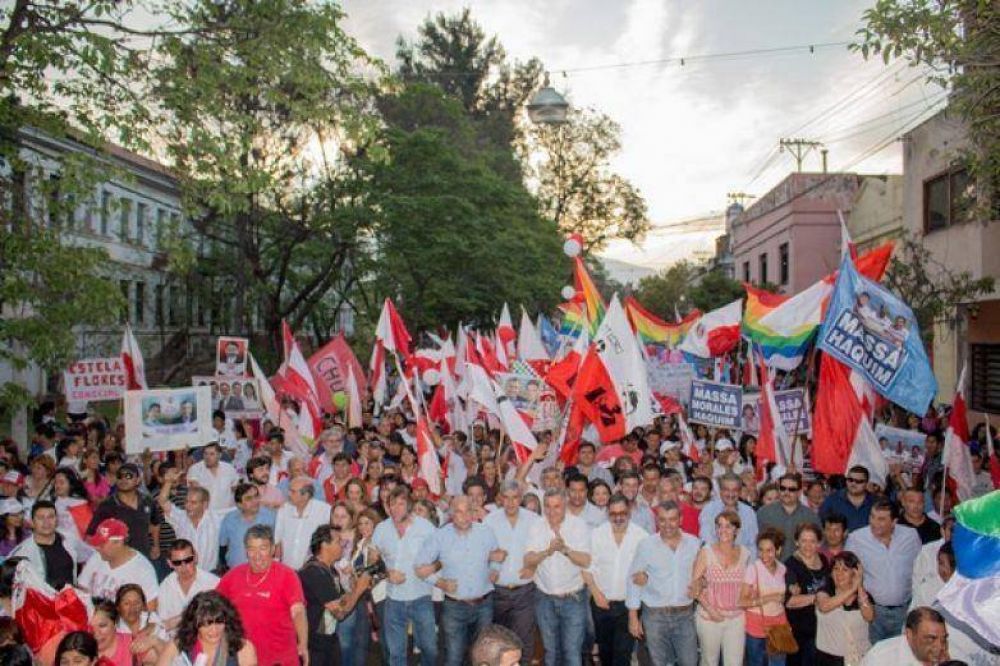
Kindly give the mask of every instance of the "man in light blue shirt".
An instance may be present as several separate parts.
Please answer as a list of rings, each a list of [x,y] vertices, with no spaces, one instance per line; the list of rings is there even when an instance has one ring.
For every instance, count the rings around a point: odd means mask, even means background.
[[[493,621],[493,584],[498,575],[499,563],[504,554],[499,549],[494,532],[484,525],[474,522],[472,501],[464,495],[452,499],[450,506],[451,522],[438,530],[435,538],[426,540],[418,560],[431,563],[417,568],[417,573],[445,592],[441,628],[445,633],[445,666],[462,666],[468,648],[477,633]],[[440,571],[435,572],[435,560],[440,564]]]
[[[693,566],[701,545],[699,539],[681,531],[681,509],[674,501],[661,502],[655,509],[658,534],[651,534],[641,541],[631,564],[626,589],[626,606],[629,611],[629,631],[637,639],[646,639],[652,663],[657,664],[675,663],[681,666],[696,666],[698,659],[698,649],[693,601],[689,594]],[[640,607],[642,611],[641,622],[639,615]]]
[[[720,497],[709,502],[702,509],[699,516],[699,535],[706,544],[716,544],[718,540],[715,530],[715,518],[725,510],[737,511],[742,524],[737,536],[736,544],[746,547],[750,552],[752,556],[756,554],[756,539],[758,532],[758,524],[756,514],[751,507],[739,501],[739,496],[742,483],[738,475],[728,473],[719,477],[719,493]]]
[[[869,637],[873,645],[882,639],[897,636],[901,633],[910,601],[912,589],[912,577],[915,561],[922,547],[920,537],[915,529],[896,524],[896,516],[893,504],[884,498],[873,503],[869,516],[869,526],[851,532],[844,549],[854,553],[862,563],[864,571],[864,586],[873,601],[875,616],[869,627]]]
[[[502,545],[504,555],[495,586],[493,609],[494,622],[510,629],[522,640],[524,655],[534,655],[535,635],[535,586],[532,579],[533,573],[523,568],[523,560],[532,526],[543,519],[536,514],[520,506],[523,496],[521,484],[515,480],[509,480],[502,483],[497,500],[501,508],[489,514],[482,523],[492,530],[498,543]]]
[[[244,537],[247,530],[254,525],[261,524],[274,529],[276,517],[273,511],[260,505],[260,494],[257,486],[249,483],[239,483],[234,490],[234,497],[237,507],[225,515],[219,527],[219,546],[225,550],[225,560],[227,567],[231,569],[247,562],[244,544]]]
[[[373,534],[372,543],[385,563],[387,570],[387,598],[385,604],[384,637],[390,665],[405,666],[407,662],[407,625],[412,622],[415,641],[420,651],[420,663],[424,666],[437,666],[437,645],[434,612],[431,596],[433,586],[417,575],[416,569],[429,562],[419,561],[426,541],[435,539],[435,529],[429,521],[412,514],[412,501],[407,486],[396,486],[389,494],[389,519],[381,522]]]

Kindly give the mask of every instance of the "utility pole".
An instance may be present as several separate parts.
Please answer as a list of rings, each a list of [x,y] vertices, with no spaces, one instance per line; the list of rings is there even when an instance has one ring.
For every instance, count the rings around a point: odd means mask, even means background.
[[[757,197],[754,195],[740,191],[736,192],[730,192],[726,194],[730,204],[736,203],[745,208],[746,202]]]
[[[787,139],[779,139],[779,152],[784,152],[787,148],[797,162],[797,172],[801,172],[804,158],[813,149],[820,148],[823,144],[816,141],[811,141],[799,138]]]

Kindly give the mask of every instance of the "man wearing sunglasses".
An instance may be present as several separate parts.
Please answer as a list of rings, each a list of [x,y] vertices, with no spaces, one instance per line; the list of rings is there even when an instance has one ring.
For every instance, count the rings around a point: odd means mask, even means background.
[[[158,598],[150,606],[150,610],[158,613],[169,636],[173,638],[184,611],[188,604],[195,595],[201,592],[215,589],[219,581],[218,577],[198,566],[198,559],[192,543],[185,539],[176,539],[168,551],[168,563],[172,571],[160,585]]]
[[[120,465],[116,473],[115,493],[100,504],[95,511],[91,522],[87,530],[87,536],[92,536],[100,523],[107,519],[115,519],[124,523],[128,528],[127,545],[136,550],[152,561],[160,558],[160,524],[162,520],[160,509],[156,502],[148,495],[140,490],[142,480],[140,468],[131,462]]]
[[[875,497],[867,491],[867,487],[870,475],[867,469],[861,465],[855,465],[849,469],[845,479],[847,487],[830,494],[821,506],[819,514],[821,519],[825,519],[830,514],[840,514],[846,517],[848,533],[868,526],[871,508],[875,501]]]
[[[788,473],[779,478],[779,501],[761,507],[757,513],[758,527],[762,530],[768,527],[774,527],[783,533],[785,537],[784,545],[779,557],[782,562],[788,559],[795,552],[795,533],[798,526],[803,523],[810,523],[820,527],[819,517],[809,508],[801,502],[801,477],[797,474]]]

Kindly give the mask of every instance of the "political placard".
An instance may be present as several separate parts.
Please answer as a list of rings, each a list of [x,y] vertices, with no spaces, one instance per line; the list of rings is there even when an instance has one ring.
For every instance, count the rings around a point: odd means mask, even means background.
[[[261,418],[262,413],[259,388],[257,377],[237,378],[217,375],[213,376],[192,376],[192,387],[207,386],[211,389],[211,410],[222,410],[231,419]]]
[[[842,262],[827,313],[822,323],[817,344],[820,349],[861,373],[882,396],[916,414],[924,414],[937,391],[937,385],[913,313],[907,305],[881,286],[859,274],[848,257]]]
[[[211,389],[207,386],[125,392],[126,453],[137,454],[147,449],[154,451],[164,451],[204,445],[217,437],[212,427]]]
[[[809,401],[805,389],[801,388],[791,389],[775,392],[775,401],[786,431],[789,435],[796,434],[811,434],[811,421]],[[759,407],[760,393],[744,393],[742,401],[741,416],[741,430],[745,433],[755,435],[759,434]]]
[[[216,374],[232,377],[243,377],[247,375],[247,353],[249,342],[246,338],[226,337],[218,337],[217,344],[217,353]]]
[[[649,379],[650,390],[654,393],[672,397],[682,404],[686,404],[691,394],[691,387],[695,374],[695,369],[693,365],[684,361],[670,360],[664,356],[659,355],[655,356],[648,356],[646,360],[646,367]]]
[[[125,371],[120,356],[113,357],[85,359],[72,363],[64,373],[65,394],[67,402],[94,402],[122,399],[126,389]]]
[[[691,385],[690,401],[688,408],[688,422],[724,428],[737,429],[741,428],[742,397],[742,388],[737,385],[727,384],[695,379]]]
[[[918,473],[925,460],[926,435],[920,431],[903,429],[889,426],[883,423],[878,423],[874,430],[880,448],[888,463],[900,463],[905,471],[911,473]]]

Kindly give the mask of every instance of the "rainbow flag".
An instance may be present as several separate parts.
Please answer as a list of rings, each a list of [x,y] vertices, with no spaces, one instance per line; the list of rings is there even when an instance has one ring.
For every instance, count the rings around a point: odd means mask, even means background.
[[[584,312],[588,326],[588,331],[591,337],[595,336],[599,325],[605,314],[607,306],[597,289],[585,266],[583,260],[579,257],[575,257],[574,284],[577,294],[577,298],[581,298],[585,307]]]
[[[820,305],[827,294],[828,288],[821,282],[793,297],[771,293],[754,287],[748,284],[744,285],[747,295],[742,325],[742,333],[762,354],[768,366],[788,371],[792,370],[801,363],[809,343],[819,324]]]
[[[563,314],[559,331],[561,335],[575,337],[579,335],[588,325],[584,311],[584,304],[571,301],[557,305]]]
[[[633,296],[627,296],[624,301],[625,310],[633,330],[638,334],[643,344],[664,344],[673,349],[681,342],[694,321],[701,316],[701,311],[696,309],[687,314],[680,322],[674,323],[667,322],[657,317],[641,306]]]

